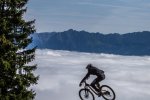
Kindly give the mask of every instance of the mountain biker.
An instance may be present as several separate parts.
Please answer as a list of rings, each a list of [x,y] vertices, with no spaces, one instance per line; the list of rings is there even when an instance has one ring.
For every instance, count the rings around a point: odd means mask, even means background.
[[[84,81],[90,77],[90,75],[96,75],[97,76],[97,78],[93,80],[93,82],[90,84],[97,92],[100,92],[99,89],[97,87],[99,87],[99,82],[105,79],[105,75],[103,70],[101,70],[93,66],[92,64],[89,64],[86,66],[86,69],[88,70],[88,72],[85,77],[82,79],[80,83],[79,86],[81,86]],[[98,86],[96,87],[96,86]]]

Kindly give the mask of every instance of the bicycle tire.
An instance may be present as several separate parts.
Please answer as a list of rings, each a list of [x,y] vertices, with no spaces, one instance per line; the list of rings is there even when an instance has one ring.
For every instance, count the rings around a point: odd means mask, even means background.
[[[83,100],[95,100],[95,98],[92,92],[88,89],[80,89],[79,94],[80,99]],[[88,99],[84,98],[84,95],[82,98],[82,93],[85,92],[85,91],[89,93],[91,95],[92,99]]]
[[[102,97],[106,100],[115,100],[116,96],[114,91],[110,86],[106,85],[102,85],[100,88],[101,93]],[[107,95],[102,92],[104,91],[103,88],[110,89],[108,90],[110,91],[106,90],[108,92],[112,92],[112,98],[109,98],[106,96]]]

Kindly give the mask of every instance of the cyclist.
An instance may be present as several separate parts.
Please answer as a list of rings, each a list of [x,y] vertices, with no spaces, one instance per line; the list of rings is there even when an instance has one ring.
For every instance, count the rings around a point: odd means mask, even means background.
[[[84,81],[90,77],[90,75],[96,75],[97,77],[97,78],[93,80],[93,81],[90,85],[96,90],[94,91],[101,92],[98,90],[100,89],[96,87],[99,87],[99,82],[105,79],[105,76],[104,71],[99,69],[95,67],[91,64],[88,64],[86,67],[86,68],[88,71],[88,73],[86,75],[81,81],[79,85],[80,87]],[[100,94],[99,93],[99,95],[100,95]]]

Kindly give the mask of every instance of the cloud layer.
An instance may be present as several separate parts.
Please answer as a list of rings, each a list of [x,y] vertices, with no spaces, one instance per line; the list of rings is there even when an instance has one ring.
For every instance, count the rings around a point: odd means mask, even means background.
[[[150,90],[149,92],[150,86],[150,65],[150,57],[148,56],[141,57],[137,56],[125,56],[106,54],[83,53],[64,51],[57,51],[45,49],[46,50],[37,50],[36,53],[36,59],[34,63],[38,63],[38,68],[36,72],[36,74],[40,75],[40,81],[39,79],[38,83],[39,84],[34,87],[37,93],[36,100],[80,100],[78,96],[78,92],[80,88],[79,83],[84,76],[87,72],[85,68],[88,63],[91,63],[101,69],[105,71],[106,77],[106,78],[102,83],[102,84],[106,84],[111,86],[115,91],[117,96],[116,100],[149,100],[150,94]],[[88,82],[90,82],[96,77],[92,76],[91,76]],[[96,100],[100,100],[97,97]]]

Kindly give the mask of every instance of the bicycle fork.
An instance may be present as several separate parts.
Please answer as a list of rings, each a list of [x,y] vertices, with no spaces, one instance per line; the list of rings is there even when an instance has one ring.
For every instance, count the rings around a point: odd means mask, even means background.
[[[88,93],[89,90],[87,86],[85,86],[85,91],[83,92],[85,92],[84,96],[86,97],[84,98],[89,98],[89,91]]]
[[[90,97],[89,96],[88,90],[86,88],[85,91],[85,96],[84,94],[85,98],[86,98]]]

